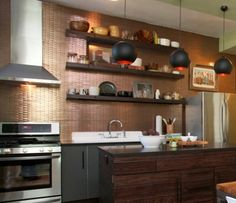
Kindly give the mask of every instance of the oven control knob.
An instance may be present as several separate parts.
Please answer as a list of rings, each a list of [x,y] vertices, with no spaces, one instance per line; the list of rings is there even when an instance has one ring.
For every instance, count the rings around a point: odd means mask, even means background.
[[[28,150],[24,148],[22,151],[24,152],[22,153],[27,153],[28,151]]]
[[[45,151],[43,150],[45,149],[41,148],[39,150],[41,153]]]
[[[3,149],[3,153],[6,154],[10,154],[11,153],[11,149],[9,148],[5,148],[7,149]]]
[[[54,150],[52,148],[48,148],[48,152],[52,152]]]

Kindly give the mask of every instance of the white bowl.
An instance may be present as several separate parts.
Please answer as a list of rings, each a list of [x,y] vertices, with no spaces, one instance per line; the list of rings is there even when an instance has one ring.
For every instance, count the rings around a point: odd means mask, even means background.
[[[166,38],[160,38],[160,45],[166,46],[170,46],[170,40]]]
[[[179,48],[179,42],[175,41],[171,41],[171,47]]]
[[[188,141],[189,137],[190,136],[181,136],[181,140],[185,142]]]
[[[191,142],[192,141],[196,141],[197,140],[197,136],[188,136]]]
[[[130,65],[137,66],[142,66],[142,59],[140,58],[136,58],[135,61]]]
[[[158,148],[163,141],[163,136],[146,136],[140,135],[142,136],[139,136],[140,141],[144,147],[145,148]]]

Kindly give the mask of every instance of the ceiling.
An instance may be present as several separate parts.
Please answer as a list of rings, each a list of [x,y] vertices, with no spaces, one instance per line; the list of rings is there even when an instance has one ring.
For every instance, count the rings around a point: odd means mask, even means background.
[[[236,36],[236,0],[182,0],[182,12],[181,16],[182,18],[181,29],[185,31],[191,32],[217,38],[222,36],[223,24],[223,13],[220,9],[221,5],[228,5],[229,9],[225,15],[225,29],[226,35],[225,39],[227,39],[227,34],[231,35]],[[156,25],[179,29],[179,0],[126,0],[126,18],[132,19]],[[125,13],[124,10],[125,0],[112,1],[110,0],[50,0],[48,1],[53,2],[70,7],[91,11],[95,11],[101,13],[114,16],[123,17]]]

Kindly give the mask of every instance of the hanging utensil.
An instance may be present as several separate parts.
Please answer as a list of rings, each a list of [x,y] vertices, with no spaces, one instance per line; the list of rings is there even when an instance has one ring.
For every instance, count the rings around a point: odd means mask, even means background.
[[[165,118],[162,119],[165,124],[168,125],[168,124]]]
[[[174,117],[171,123],[173,125],[175,123],[176,119],[176,117]]]

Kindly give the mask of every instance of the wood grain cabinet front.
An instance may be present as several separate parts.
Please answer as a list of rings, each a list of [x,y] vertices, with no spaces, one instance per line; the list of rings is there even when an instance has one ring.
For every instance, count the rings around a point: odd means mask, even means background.
[[[230,166],[226,166],[216,167],[215,170],[215,182],[217,183],[221,183],[235,181],[236,179],[236,164]]]
[[[165,154],[153,153],[152,154],[143,156],[139,154],[126,154],[123,156],[115,156],[100,149],[100,188],[102,192],[100,196],[101,203],[187,203],[216,203],[216,184],[221,182],[236,181],[236,173],[235,154],[236,150],[227,150],[223,151],[219,150],[203,150],[205,151],[198,150],[186,153],[183,150],[182,153],[169,153]]]
[[[181,172],[181,194],[182,198],[181,198],[183,203],[188,202],[196,203],[199,202],[205,201],[209,202],[213,202],[215,194],[214,183],[214,169],[212,168],[202,168],[200,169],[193,169]]]
[[[154,203],[158,202],[162,203],[167,202],[178,203],[178,173],[143,173],[145,174],[123,175],[117,176],[113,176],[113,191],[115,202],[120,203],[126,203],[145,202]]]

